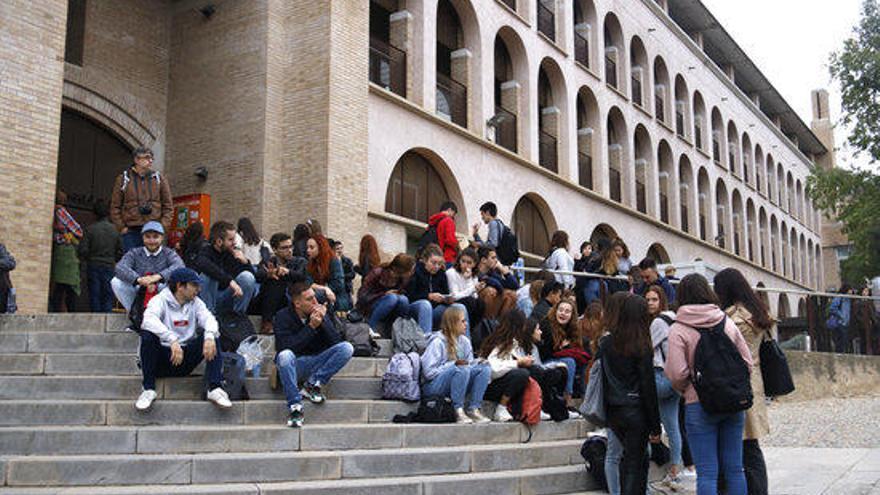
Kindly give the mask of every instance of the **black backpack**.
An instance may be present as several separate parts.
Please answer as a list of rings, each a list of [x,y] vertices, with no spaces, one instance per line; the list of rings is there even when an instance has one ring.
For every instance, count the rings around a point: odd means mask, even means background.
[[[549,414],[552,420],[557,422],[569,419],[569,414],[564,397],[564,389],[567,376],[567,368],[563,367],[547,367],[531,366],[529,370],[531,378],[535,379],[541,389],[542,395],[542,409],[545,413]]]
[[[517,237],[513,231],[499,220],[501,224],[501,233],[498,245],[496,249],[496,253],[499,261],[504,265],[509,266],[516,262],[520,258],[520,253],[518,247],[518,241]]]
[[[711,414],[733,413],[748,409],[752,406],[753,398],[750,382],[749,368],[732,341],[725,332],[726,318],[712,328],[697,329],[701,336],[695,351],[692,380],[701,405],[705,411]]]
[[[417,252],[420,256],[421,253],[427,245],[431,244],[435,244],[439,245],[439,239],[437,229],[437,225],[433,224],[429,224],[429,225],[424,232],[420,238],[417,245]]]
[[[395,415],[391,422],[398,423],[454,423],[456,420],[456,415],[450,398],[442,396],[431,396],[427,397],[422,397],[417,411],[404,415]]]
[[[482,346],[482,342],[494,332],[498,324],[497,320],[488,318],[483,318],[477,326],[471,329],[471,336],[470,336],[473,350],[476,355]]]
[[[232,312],[219,314],[217,318],[220,331],[220,350],[227,352],[236,352],[241,342],[248,337],[256,334],[254,327],[252,323],[247,315],[242,315]]]
[[[607,450],[607,439],[599,434],[588,438],[582,445],[580,452],[585,461],[587,470],[601,489],[607,492],[608,488],[604,467]]]

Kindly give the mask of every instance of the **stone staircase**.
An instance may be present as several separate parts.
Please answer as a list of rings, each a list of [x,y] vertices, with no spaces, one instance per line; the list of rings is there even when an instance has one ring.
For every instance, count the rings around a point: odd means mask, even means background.
[[[378,358],[354,358],[327,388],[328,402],[320,405],[305,404],[305,428],[288,429],[282,391],[272,391],[265,376],[247,379],[251,400],[236,403],[225,412],[200,399],[202,377],[160,380],[157,386],[159,398],[149,413],[138,413],[132,405],[141,390],[139,369],[135,366],[136,335],[123,331],[125,320],[121,315],[74,314],[70,315],[0,315],[0,494],[174,494],[178,493],[255,494],[520,494],[577,494],[593,488],[578,451],[591,425],[581,420],[538,424],[527,444],[528,430],[519,423],[471,425],[392,424],[392,416],[414,410],[413,404],[381,400],[381,377],[390,352],[390,341],[381,341],[382,352]]]

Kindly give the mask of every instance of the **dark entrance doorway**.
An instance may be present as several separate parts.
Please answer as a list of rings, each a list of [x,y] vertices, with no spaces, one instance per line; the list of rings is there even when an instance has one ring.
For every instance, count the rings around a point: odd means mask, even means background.
[[[84,229],[96,220],[92,209],[96,200],[101,199],[109,201],[115,177],[131,163],[131,149],[125,142],[103,126],[83,115],[68,109],[63,109],[62,113],[58,161],[57,186],[64,190],[68,196],[67,208]],[[82,269],[81,294],[76,307],[76,311],[89,311],[85,266]]]

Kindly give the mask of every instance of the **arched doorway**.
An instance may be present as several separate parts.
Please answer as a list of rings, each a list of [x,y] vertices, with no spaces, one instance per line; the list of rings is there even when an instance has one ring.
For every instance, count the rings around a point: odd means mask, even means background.
[[[653,243],[649,248],[646,254],[646,258],[650,258],[654,260],[657,264],[667,264],[671,262],[669,255],[665,248],[659,243]]]
[[[595,245],[600,239],[606,239],[609,243],[618,237],[618,235],[615,229],[609,225],[604,223],[596,226],[592,232],[590,238],[590,242]]]
[[[132,163],[132,149],[125,141],[97,122],[77,112],[62,108],[56,186],[67,193],[68,201],[66,206],[77,222],[84,228],[96,221],[93,210],[96,200],[109,201],[116,176]],[[88,287],[85,270],[81,270],[81,292],[76,304],[76,311],[89,311]]]

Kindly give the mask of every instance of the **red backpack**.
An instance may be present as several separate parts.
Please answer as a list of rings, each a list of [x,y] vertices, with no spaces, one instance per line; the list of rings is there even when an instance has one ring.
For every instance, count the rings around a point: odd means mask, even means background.
[[[530,377],[521,397],[521,410],[518,416],[512,411],[517,420],[527,425],[534,425],[540,423],[540,415],[542,408],[542,394],[541,389],[536,380]]]

